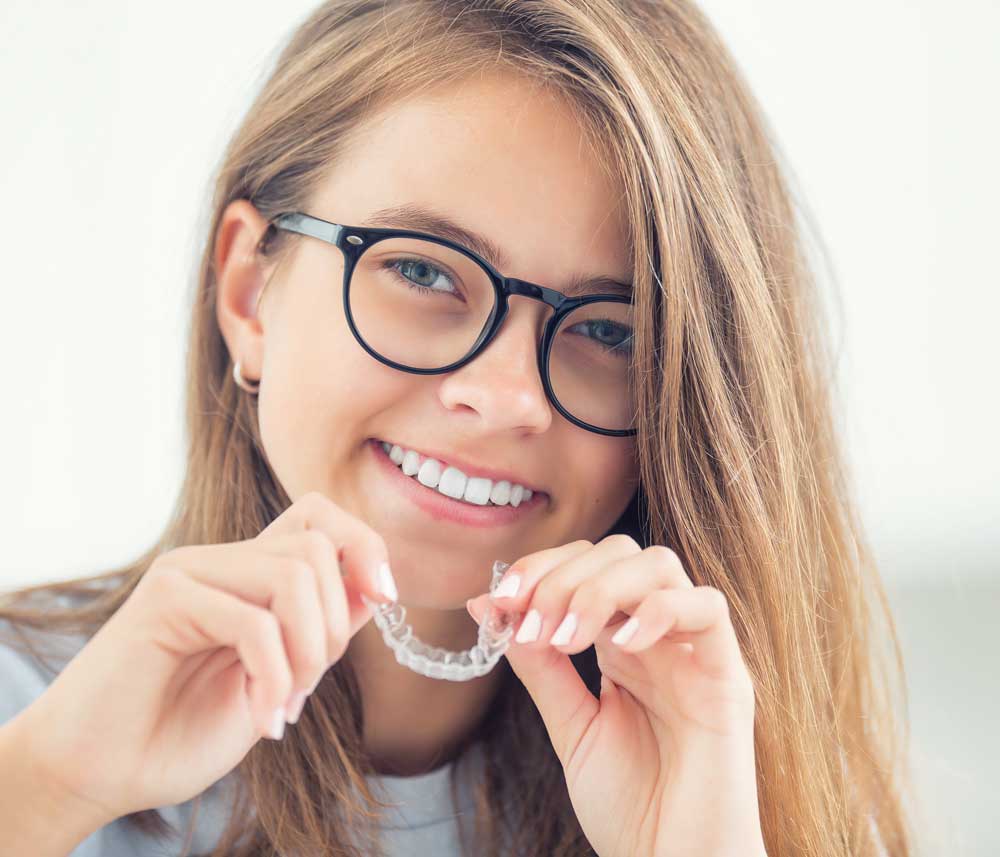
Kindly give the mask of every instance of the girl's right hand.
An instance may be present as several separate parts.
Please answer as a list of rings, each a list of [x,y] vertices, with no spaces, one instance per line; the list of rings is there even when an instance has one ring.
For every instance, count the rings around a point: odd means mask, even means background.
[[[282,706],[293,723],[305,696],[343,655],[352,636],[373,617],[359,593],[377,602],[391,600],[378,590],[377,568],[387,559],[387,547],[378,533],[316,491],[297,500],[255,538],[234,543],[184,546],[158,555],[128,598],[34,702],[15,718],[37,770],[69,799],[94,808],[96,816],[110,821],[134,811],[185,802],[231,771],[261,737],[269,736]]]

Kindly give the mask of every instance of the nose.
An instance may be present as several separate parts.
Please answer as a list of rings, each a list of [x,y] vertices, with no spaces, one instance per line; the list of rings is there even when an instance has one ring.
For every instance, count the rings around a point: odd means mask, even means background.
[[[513,429],[537,433],[544,432],[552,422],[553,410],[544,390],[538,367],[538,350],[546,307],[531,299],[511,298],[507,316],[491,342],[472,361],[444,376],[439,388],[440,399],[448,410],[469,410],[478,414],[484,427],[492,432]]]

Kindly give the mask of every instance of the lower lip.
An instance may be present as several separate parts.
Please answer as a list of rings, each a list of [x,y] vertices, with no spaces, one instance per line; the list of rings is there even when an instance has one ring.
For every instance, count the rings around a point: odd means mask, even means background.
[[[370,438],[369,442],[379,466],[387,471],[387,476],[394,481],[405,495],[434,519],[451,521],[473,527],[485,527],[500,526],[519,522],[539,508],[549,496],[543,492],[534,492],[530,500],[521,503],[518,507],[489,505],[480,506],[456,500],[422,484],[414,477],[407,476],[389,457],[379,440]]]

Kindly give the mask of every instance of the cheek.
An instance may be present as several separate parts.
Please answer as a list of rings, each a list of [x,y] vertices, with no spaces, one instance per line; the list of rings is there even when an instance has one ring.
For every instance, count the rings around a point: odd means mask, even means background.
[[[267,335],[258,405],[260,431],[267,458],[278,479],[293,500],[310,489],[328,490],[331,480],[336,484],[338,462],[346,461],[371,433],[375,432],[379,414],[401,400],[407,388],[407,376],[379,363],[367,354],[354,339],[345,323],[318,325],[305,317],[281,330],[271,329]]]
[[[600,438],[595,436],[597,442],[582,444],[569,457],[570,465],[578,477],[565,486],[575,499],[575,513],[589,534],[597,531],[604,532],[617,520],[628,504],[634,494],[638,484],[638,468],[634,441],[626,438]]]

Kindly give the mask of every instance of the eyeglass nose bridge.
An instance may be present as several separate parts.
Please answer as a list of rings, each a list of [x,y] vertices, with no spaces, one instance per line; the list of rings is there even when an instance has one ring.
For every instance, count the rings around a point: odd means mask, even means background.
[[[555,313],[559,312],[563,305],[572,300],[557,290],[512,277],[502,279],[501,290],[505,298],[516,295],[532,298],[540,301],[552,307]]]
[[[473,349],[473,353],[477,355],[495,338],[507,316],[509,307],[508,299],[512,296],[520,296],[539,301],[552,308],[553,311],[546,325],[538,351],[539,369],[544,380],[544,360],[557,323],[560,317],[579,302],[575,299],[570,298],[557,290],[512,277],[497,278],[499,297],[496,318]]]
[[[509,307],[508,300],[510,296],[520,296],[539,301],[553,310],[545,326],[541,339],[536,348],[537,369],[548,401],[570,422],[594,432],[607,435],[623,435],[634,434],[636,430],[607,430],[590,426],[573,415],[560,403],[552,386],[547,365],[556,330],[563,317],[580,305],[587,303],[586,299],[568,296],[557,290],[513,277],[504,277],[491,270],[491,275],[497,288],[496,315],[461,362],[461,366],[478,357],[496,337],[507,316]]]

